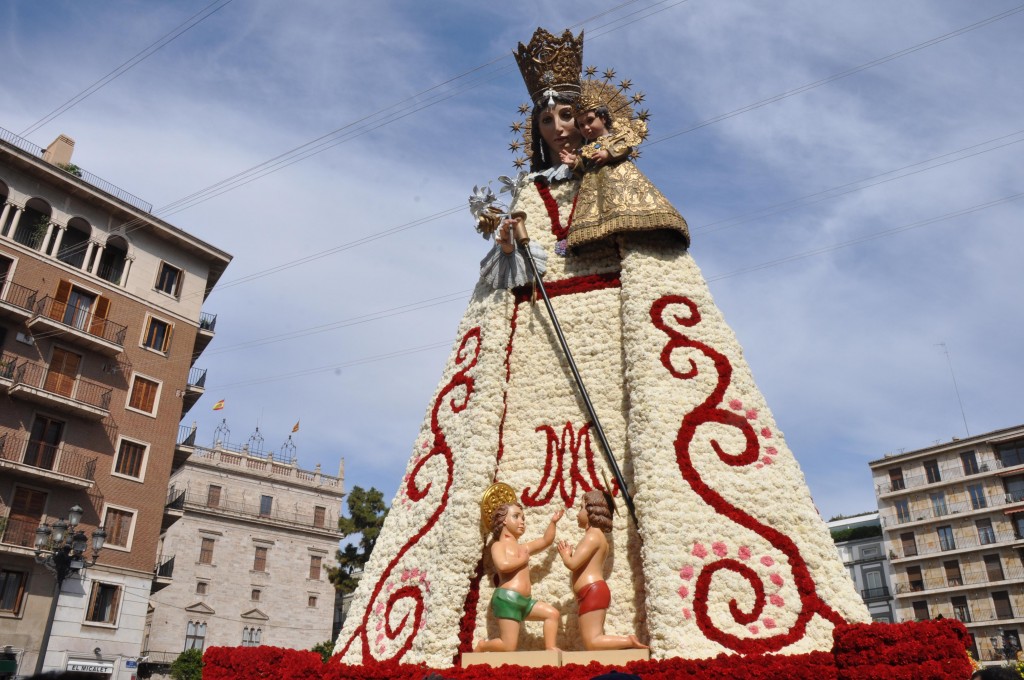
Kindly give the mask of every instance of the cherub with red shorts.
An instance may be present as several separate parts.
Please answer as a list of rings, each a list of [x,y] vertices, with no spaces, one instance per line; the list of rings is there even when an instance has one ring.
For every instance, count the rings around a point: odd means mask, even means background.
[[[564,540],[559,541],[557,547],[564,564],[571,572],[572,587],[577,599],[581,634],[585,648],[589,650],[644,649],[648,648],[634,635],[605,635],[604,628],[606,615],[611,595],[603,574],[603,566],[609,550],[605,534],[612,530],[612,500],[610,495],[599,490],[585,492],[577,519],[580,527],[586,530],[580,542],[574,547]]]

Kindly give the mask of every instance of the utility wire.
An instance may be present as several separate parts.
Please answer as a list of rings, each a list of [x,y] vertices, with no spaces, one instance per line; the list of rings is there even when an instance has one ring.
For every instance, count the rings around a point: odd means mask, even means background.
[[[233,0],[215,0],[168,33],[92,84],[22,131],[18,136],[25,137],[49,122],[55,119],[134,67],[162,48],[222,9]]]

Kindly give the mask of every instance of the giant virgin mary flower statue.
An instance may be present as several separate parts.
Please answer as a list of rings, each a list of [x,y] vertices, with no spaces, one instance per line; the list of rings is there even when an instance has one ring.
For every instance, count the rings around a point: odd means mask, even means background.
[[[623,152],[599,164],[576,163],[586,142],[573,122],[583,101],[604,97],[611,128],[608,145],[635,148],[645,134],[644,117],[622,86],[582,74],[582,38],[539,31],[516,54],[533,105],[530,119],[521,128],[532,173],[516,182],[510,212],[523,217],[545,286],[635,508],[635,524],[627,511],[616,514],[604,575],[613,594],[605,625],[609,634],[638,634],[656,658],[800,653],[832,649],[834,627],[869,617],[813,504],[803,476],[690,252],[685,222]],[[445,668],[480,640],[496,636],[497,625],[487,605],[494,587],[480,511],[481,494],[495,481],[510,484],[526,512],[527,534],[540,534],[555,509],[578,505],[586,490],[603,489],[622,499],[622,489],[605,481],[606,457],[545,309],[536,299],[522,253],[503,238],[484,260],[484,274],[470,301],[400,486],[335,648],[344,664],[394,660]],[[553,549],[532,559],[532,596],[562,611],[558,647],[581,649],[574,594]],[[541,648],[540,624],[527,624],[519,649]],[[582,532],[562,522],[558,536],[574,542]],[[479,191],[476,208],[484,224],[490,198]],[[573,232],[576,217],[586,220],[586,233]]]

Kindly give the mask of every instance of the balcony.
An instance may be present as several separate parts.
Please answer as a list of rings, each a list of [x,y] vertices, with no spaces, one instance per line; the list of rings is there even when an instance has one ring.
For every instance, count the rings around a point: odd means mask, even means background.
[[[161,533],[165,532],[168,528],[184,515],[184,507],[185,491],[178,492],[172,489],[168,496],[163,515],[161,529]]]
[[[1020,493],[1009,494],[1002,492],[997,492],[979,498],[938,504],[927,501],[922,501],[916,506],[911,506],[906,513],[901,514],[897,509],[887,509],[880,513],[880,519],[882,526],[889,530],[895,527],[929,522],[944,519],[948,521],[951,516],[962,515],[968,515],[974,513],[990,513],[993,509],[1016,504],[1024,503],[1024,494]],[[963,517],[953,517],[958,520]]]
[[[950,590],[969,590],[975,588],[987,588],[1014,583],[1020,583],[1024,578],[1024,569],[1020,568],[1005,569],[1004,573],[990,575],[985,569],[963,571],[959,577],[928,577],[911,581],[898,580],[895,586],[897,598],[908,597],[916,593],[928,591],[932,592]]]
[[[314,532],[330,537],[337,537],[339,532],[337,528],[337,518],[325,516],[322,524],[318,524],[312,512],[304,513],[286,512],[273,507],[269,513],[261,512],[260,503],[230,502],[220,499],[213,503],[206,493],[194,493],[182,492],[183,500],[183,507],[186,512],[195,512],[229,517],[256,522],[262,525],[268,525]]]
[[[11,281],[0,281],[0,316],[6,317],[21,323],[25,322],[32,316],[38,293],[37,291],[15,283]]]
[[[890,596],[890,592],[888,587],[882,586],[883,587],[863,589],[861,592],[862,598],[865,602],[870,600],[883,599],[888,599]]]
[[[10,431],[0,432],[0,467],[7,474],[17,475],[60,486],[77,489],[90,489],[93,485],[97,458],[88,455],[74,447],[64,444],[54,446],[40,441],[31,440],[27,434]]]
[[[910,560],[917,560],[940,554],[949,555],[973,551],[982,546],[992,546],[993,549],[1002,546],[1008,546],[1024,540],[1012,532],[987,532],[980,535],[955,535],[955,539],[951,542],[932,537],[918,536],[916,545],[896,546],[901,548],[901,555],[891,549],[890,562],[897,563]]]
[[[199,356],[206,348],[213,339],[217,319],[217,315],[202,312],[200,315],[199,326],[194,345],[193,357]]]
[[[2,524],[0,543],[10,546],[33,549],[37,530],[40,524],[45,520],[41,517],[37,519],[19,519],[11,517],[4,518],[0,517],[0,524]]]
[[[0,387],[9,388],[13,382],[13,378],[19,357],[9,352],[2,352],[0,355]]]
[[[28,328],[60,334],[62,338],[110,357],[115,357],[123,351],[127,327],[91,313],[82,308],[71,306],[48,296],[37,302],[34,312],[35,316],[27,322]]]
[[[154,569],[154,578],[151,584],[151,594],[163,589],[172,583],[175,555],[165,559],[161,555]]]
[[[996,458],[988,460],[978,461],[977,470],[965,470],[962,463],[957,463],[941,467],[937,476],[924,473],[891,480],[886,484],[882,484],[876,487],[876,492],[880,497],[892,494],[896,494],[928,486],[938,487],[942,485],[982,476],[991,470],[997,470],[1006,467],[1015,467],[1020,464],[1004,465]]]
[[[74,378],[55,372],[49,371],[46,365],[25,361],[16,365],[13,372],[9,391],[11,398],[19,398],[90,420],[98,421],[109,415],[112,388],[81,378]]]
[[[172,470],[178,470],[192,454],[195,448],[196,430],[196,424],[194,423],[190,426],[180,426],[173,457]]]
[[[205,383],[207,370],[193,367],[190,370],[186,387],[183,397],[182,417],[188,412],[205,392]]]

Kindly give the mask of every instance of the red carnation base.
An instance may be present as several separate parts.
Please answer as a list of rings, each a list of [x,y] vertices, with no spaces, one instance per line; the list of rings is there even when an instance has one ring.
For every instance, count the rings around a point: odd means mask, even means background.
[[[963,680],[971,674],[971,665],[966,654],[967,631],[961,623],[951,620],[896,624],[857,624],[836,626],[832,651],[790,655],[741,656],[724,654],[710,659],[674,659],[634,662],[616,669],[637,675],[644,679],[735,680],[916,680]],[[204,655],[203,680],[248,680],[285,677],[291,680],[421,680],[432,672],[451,680],[587,680],[613,669],[594,663],[588,666],[571,665],[558,668],[486,667],[436,669],[390,662],[343,666],[336,658],[323,665],[317,653],[261,646],[257,647],[212,647]]]

